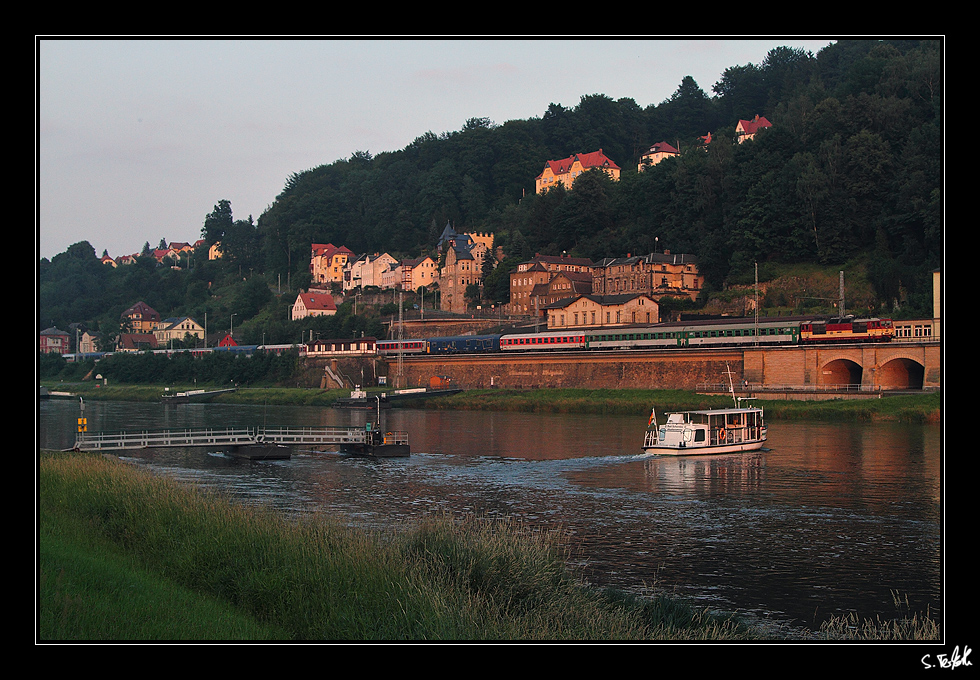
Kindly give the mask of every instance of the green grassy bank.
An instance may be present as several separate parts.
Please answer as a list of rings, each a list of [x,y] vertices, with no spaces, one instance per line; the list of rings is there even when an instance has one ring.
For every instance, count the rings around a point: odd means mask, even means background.
[[[551,389],[513,390],[491,389],[471,390],[452,396],[433,399],[399,402],[404,407],[437,409],[486,410],[561,413],[593,413],[647,416],[653,406],[660,412],[730,406],[733,400],[726,396],[709,396],[681,390],[597,389]],[[768,420],[803,419],[846,421],[896,421],[926,423],[941,422],[942,392],[929,393],[887,396],[877,399],[815,401],[753,400],[752,405],[765,407]],[[214,397],[214,403],[306,405],[328,406],[341,397],[349,396],[349,390],[327,390],[300,388],[261,387],[241,389]],[[98,387],[91,383],[75,383],[68,385],[48,384],[49,389],[71,392],[87,399],[127,401],[159,401],[164,391],[162,386],[114,386]],[[171,386],[171,393],[196,388],[193,386]]]
[[[733,617],[697,610],[668,598],[640,598],[585,587],[567,567],[568,551],[560,533],[541,533],[503,522],[433,518],[379,533],[353,528],[337,518],[288,519],[270,511],[244,507],[111,458],[92,454],[38,452],[38,641],[113,640],[417,640],[712,640],[741,641],[772,639],[774,634],[744,625]],[[928,619],[898,616],[895,621],[836,620],[817,631],[798,631],[791,639],[939,640],[938,624]]]

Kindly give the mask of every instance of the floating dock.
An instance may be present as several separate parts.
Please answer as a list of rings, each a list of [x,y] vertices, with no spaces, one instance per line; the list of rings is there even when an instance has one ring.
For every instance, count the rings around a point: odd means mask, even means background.
[[[203,447],[227,451],[231,455],[252,460],[287,459],[291,457],[291,446],[329,447],[342,453],[375,457],[402,457],[411,455],[407,432],[386,431],[369,422],[365,427],[274,428],[237,428],[98,433],[87,432],[80,417],[79,430],[73,450],[98,452],[175,447]]]

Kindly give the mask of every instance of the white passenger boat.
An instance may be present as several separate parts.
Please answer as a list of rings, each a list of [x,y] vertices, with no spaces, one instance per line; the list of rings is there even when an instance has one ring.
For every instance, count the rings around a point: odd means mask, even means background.
[[[767,429],[762,408],[741,406],[741,399],[736,398],[732,387],[732,395],[735,402],[735,408],[713,409],[668,413],[665,423],[658,425],[655,408],[651,413],[644,439],[643,448],[646,452],[668,455],[695,455],[718,454],[760,450],[767,440]]]

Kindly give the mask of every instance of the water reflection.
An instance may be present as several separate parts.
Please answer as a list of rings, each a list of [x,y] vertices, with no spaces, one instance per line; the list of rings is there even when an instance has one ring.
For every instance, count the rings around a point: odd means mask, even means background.
[[[387,414],[388,427],[411,432],[412,457],[381,461],[343,457],[333,452],[296,451],[291,460],[253,463],[198,449],[147,450],[126,454],[131,462],[196,484],[219,489],[245,502],[266,504],[290,513],[330,513],[367,526],[386,526],[435,513],[515,518],[542,527],[562,527],[568,534],[575,559],[593,582],[639,591],[657,586],[714,606],[812,626],[832,614],[854,611],[867,615],[893,616],[892,592],[905,594],[916,611],[942,612],[940,525],[940,428],[869,424],[771,423],[768,451],[703,457],[652,456],[641,452],[644,418],[394,410]],[[335,425],[362,424],[368,414],[359,411],[271,406],[175,405],[92,402],[85,405],[90,428],[101,431],[195,427]],[[39,405],[38,447],[67,449],[73,442],[78,403],[50,402]]]

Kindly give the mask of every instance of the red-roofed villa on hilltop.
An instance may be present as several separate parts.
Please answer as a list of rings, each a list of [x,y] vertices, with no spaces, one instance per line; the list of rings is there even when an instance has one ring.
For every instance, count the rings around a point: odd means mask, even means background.
[[[638,166],[638,172],[642,172],[647,167],[655,165],[666,158],[678,156],[680,152],[674,147],[664,141],[653,144],[641,157]]]
[[[771,127],[771,123],[767,119],[756,114],[752,120],[739,120],[736,130],[736,135],[738,144],[753,138],[758,131]]]
[[[570,189],[578,176],[585,171],[593,169],[599,169],[605,172],[614,180],[618,181],[620,174],[620,168],[600,150],[594,152],[574,155],[561,160],[552,160],[546,161],[544,169],[535,181],[536,193],[540,194],[545,192],[557,184],[561,184]]]

